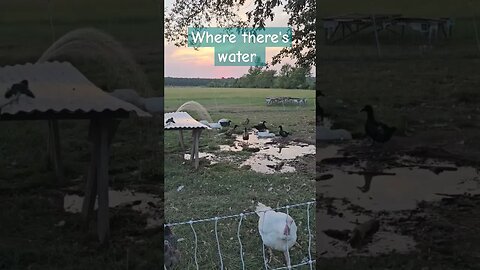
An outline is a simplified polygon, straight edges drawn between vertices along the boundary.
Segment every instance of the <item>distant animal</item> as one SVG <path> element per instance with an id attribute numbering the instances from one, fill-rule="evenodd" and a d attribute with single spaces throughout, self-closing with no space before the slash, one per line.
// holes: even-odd
<path id="1" fill-rule="evenodd" d="M 219 124 L 223 127 L 225 127 L 230 126 L 230 125 L 232 121 L 228 119 L 221 119 L 218 121 L 218 125 Z"/>
<path id="2" fill-rule="evenodd" d="M 257 137 L 260 138 L 270 138 L 275 137 L 275 134 L 268 131 L 260 131 L 256 133 Z"/>
<path id="3" fill-rule="evenodd" d="M 395 127 L 391 127 L 383 123 L 376 121 L 374 114 L 373 109 L 371 105 L 367 105 L 360 111 L 367 112 L 367 119 L 365 123 L 365 132 L 373 141 L 377 142 L 384 143 L 390 140 L 392 136 L 396 129 Z"/>
<path id="4" fill-rule="evenodd" d="M 248 132 L 246 127 L 245 126 L 243 136 L 243 140 L 248 141 L 249 139 L 249 132 Z"/>
<path id="5" fill-rule="evenodd" d="M 165 227 L 164 230 L 164 265 L 167 270 L 170 270 L 174 268 L 174 266 L 178 264 L 180 260 L 181 255 L 177 247 L 177 240 L 176 236 L 172 232 L 170 227 Z"/>
<path id="6" fill-rule="evenodd" d="M 380 222 L 377 220 L 373 219 L 366 222 L 360 224 L 355 227 L 351 234 L 351 236 L 348 242 L 353 248 L 359 248 L 363 246 L 375 233 L 379 231 L 380 226 Z"/>
<path id="7" fill-rule="evenodd" d="M 28 80 L 22 80 L 21 82 L 13 84 L 6 92 L 5 94 L 5 98 L 8 99 L 12 97 L 13 96 L 18 96 L 22 94 L 32 98 L 35 98 L 35 96 L 31 90 L 29 89 L 29 85 Z"/>
<path id="8" fill-rule="evenodd" d="M 252 127 L 258 130 L 259 132 L 263 132 L 263 131 L 267 130 L 266 124 L 265 126 L 266 121 L 263 121 L 258 124 Z"/>
<path id="9" fill-rule="evenodd" d="M 269 248 L 270 259 L 272 255 L 271 249 L 284 252 L 284 254 L 287 266 L 291 267 L 290 257 L 288 251 L 296 242 L 297 238 L 297 227 L 292 217 L 282 212 L 276 212 L 269 207 L 259 202 L 255 211 L 259 217 L 258 226 L 259 233 L 264 245 Z"/>
<path id="10" fill-rule="evenodd" d="M 247 119 L 241 124 L 246 127 L 249 123 L 250 119 L 249 121 L 249 118 L 245 118 Z"/>
<path id="11" fill-rule="evenodd" d="M 172 116 L 171 118 L 167 119 L 166 124 L 172 124 L 176 122 L 174 120 Z"/>
<path id="12" fill-rule="evenodd" d="M 286 163 L 282 161 L 282 162 L 274 164 L 274 165 L 267 164 L 267 168 L 268 167 L 275 170 L 276 171 L 280 171 L 285 164 Z M 278 149 L 280 149 L 279 152 L 279 153 L 281 152 L 281 148 Z"/>
<path id="13" fill-rule="evenodd" d="M 238 126 L 239 125 L 234 125 L 234 126 L 225 132 L 225 135 L 229 136 L 234 135 L 232 134 L 236 131 L 235 130 Z"/>
<path id="14" fill-rule="evenodd" d="M 223 127 L 218 123 L 210 123 L 206 120 L 200 120 L 199 122 L 210 127 L 211 128 L 216 129 L 220 129 Z"/>
<path id="15" fill-rule="evenodd" d="M 288 137 L 286 136 L 290 135 L 290 133 L 286 131 L 284 131 L 282 125 L 280 125 L 279 128 L 280 129 L 279 134 L 281 137 Z"/>
<path id="16" fill-rule="evenodd" d="M 352 136 L 350 132 L 344 129 L 334 129 L 332 130 L 331 128 L 333 124 L 332 120 L 328 118 L 324 118 L 321 122 L 317 123 L 316 130 L 316 139 L 319 140 L 323 141 L 344 140 L 351 140 Z"/>

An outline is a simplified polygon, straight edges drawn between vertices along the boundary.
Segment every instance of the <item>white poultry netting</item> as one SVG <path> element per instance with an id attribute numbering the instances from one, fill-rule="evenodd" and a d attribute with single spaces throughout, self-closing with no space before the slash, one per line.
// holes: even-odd
<path id="1" fill-rule="evenodd" d="M 218 232 L 218 220 L 239 218 L 237 230 L 237 237 L 240 248 L 240 259 L 242 267 L 242 270 L 246 269 L 244 257 L 244 251 L 240 233 L 242 222 L 246 216 L 256 215 L 255 211 L 250 212 L 246 212 L 234 215 L 223 216 L 204 219 L 165 224 L 164 227 L 172 227 L 184 225 L 189 225 L 194 236 L 194 261 L 197 270 L 201 269 L 198 263 L 198 240 L 197 233 L 193 225 L 199 223 L 214 222 L 214 229 L 216 241 L 218 256 L 220 264 L 220 269 L 224 270 L 223 254 L 222 253 Z M 312 205 L 316 203 L 315 201 L 301 203 L 270 209 L 275 211 L 280 210 L 284 210 L 288 216 L 290 208 L 306 207 L 307 226 L 308 236 L 308 260 L 295 264 L 290 267 L 282 267 L 273 269 L 268 267 L 265 251 L 265 247 L 263 244 L 263 257 L 265 269 L 271 270 L 292 269 L 308 265 L 310 270 L 315 269 L 316 260 L 312 258 L 312 235 L 310 222 L 311 218 L 310 210 Z"/>

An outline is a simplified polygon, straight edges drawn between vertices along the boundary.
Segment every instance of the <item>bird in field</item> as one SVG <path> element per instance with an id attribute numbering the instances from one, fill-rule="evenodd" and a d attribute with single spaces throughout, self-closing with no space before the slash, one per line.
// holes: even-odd
<path id="1" fill-rule="evenodd" d="M 218 122 L 219 125 L 220 123 L 221 127 L 226 127 L 230 126 L 232 121 L 228 119 L 220 119 Z"/>
<path id="2" fill-rule="evenodd" d="M 214 129 L 221 129 L 222 127 L 220 123 L 216 122 L 211 123 L 206 120 L 200 120 L 199 122 Z"/>
<path id="3" fill-rule="evenodd" d="M 172 116 L 171 118 L 167 119 L 166 123 L 167 125 L 170 124 L 174 124 L 175 122 Z"/>
<path id="4" fill-rule="evenodd" d="M 361 111 L 366 112 L 367 114 L 367 119 L 365 123 L 365 131 L 368 136 L 375 142 L 385 143 L 390 140 L 392 136 L 396 129 L 395 127 L 391 127 L 383 123 L 377 121 L 375 118 L 372 106 L 367 104 Z"/>
<path id="5" fill-rule="evenodd" d="M 285 138 L 286 137 L 289 135 L 290 135 L 290 133 L 286 131 L 284 131 L 282 125 L 280 125 L 279 128 L 280 129 L 279 134 L 280 136 Z"/>
<path id="6" fill-rule="evenodd" d="M 164 265 L 167 270 L 170 270 L 174 268 L 174 266 L 178 264 L 180 260 L 181 255 L 180 252 L 177 247 L 177 239 L 175 235 L 173 233 L 170 227 L 168 227 L 168 226 L 164 228 Z"/>
<path id="7" fill-rule="evenodd" d="M 243 140 L 248 141 L 249 139 L 249 131 L 248 133 L 246 126 L 244 129 L 243 137 L 242 135 Z"/>
<path id="8" fill-rule="evenodd" d="M 297 235 L 297 227 L 292 217 L 282 212 L 276 212 L 269 207 L 259 202 L 255 211 L 259 217 L 258 226 L 259 233 L 264 245 L 269 248 L 270 260 L 272 256 L 272 250 L 282 251 L 284 254 L 287 267 L 291 267 L 290 257 L 288 250 L 296 243 Z"/>
<path id="9" fill-rule="evenodd" d="M 241 124 L 245 127 L 247 127 L 247 125 L 248 125 L 250 121 L 249 118 L 245 118 L 247 119 Z"/>
<path id="10" fill-rule="evenodd" d="M 282 160 L 280 163 L 272 164 L 274 165 L 267 164 L 266 166 L 270 168 L 275 170 L 276 171 L 280 171 L 285 164 L 284 160 L 283 162 Z M 279 153 L 281 152 L 281 148 L 278 149 L 280 149 Z"/>
<path id="11" fill-rule="evenodd" d="M 263 121 L 258 124 L 252 127 L 258 130 L 259 132 L 263 132 L 263 131 L 267 130 L 267 128 L 265 124 L 266 124 L 266 121 Z"/>
<path id="12" fill-rule="evenodd" d="M 32 98 L 35 98 L 35 96 L 31 90 L 29 88 L 28 80 L 22 80 L 21 82 L 13 84 L 6 92 L 5 94 L 5 98 L 8 99 L 12 97 L 13 96 L 19 96 L 22 94 Z"/>
<path id="13" fill-rule="evenodd" d="M 224 133 L 226 134 L 224 135 L 228 136 L 232 136 L 238 126 L 239 125 L 235 125 Z"/>

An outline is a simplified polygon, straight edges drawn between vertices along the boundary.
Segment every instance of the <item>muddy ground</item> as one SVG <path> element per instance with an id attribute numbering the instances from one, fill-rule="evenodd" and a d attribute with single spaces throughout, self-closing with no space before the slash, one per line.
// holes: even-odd
<path id="1" fill-rule="evenodd" d="M 360 42 L 335 46 L 323 46 L 321 65 L 317 66 L 320 89 L 326 95 L 319 100 L 326 116 L 334 120 L 334 128 L 346 129 L 352 132 L 354 141 L 339 143 L 345 154 L 353 157 L 359 162 L 371 161 L 382 164 L 384 170 L 401 167 L 397 158 L 405 156 L 415 158 L 418 165 L 411 170 L 421 170 L 419 166 L 431 159 L 457 167 L 480 168 L 480 93 L 477 89 L 480 81 L 477 71 L 480 67 L 480 58 L 467 41 L 453 40 L 446 44 L 435 44 L 426 52 L 414 46 L 383 46 L 384 54 L 380 59 L 374 53 L 362 54 L 366 51 L 373 52 L 372 45 Z M 379 255 L 352 254 L 339 257 L 329 257 L 322 253 L 322 243 L 318 243 L 320 269 L 479 269 L 479 218 L 480 198 L 469 193 L 478 193 L 478 188 L 473 192 L 426 201 L 419 201 L 415 208 L 399 211 L 386 211 L 385 215 L 366 213 L 367 216 L 374 216 L 380 220 L 380 229 L 393 226 L 396 234 L 411 238 L 415 243 L 415 249 L 407 252 L 389 251 Z M 381 147 L 372 147 L 366 142 L 363 127 L 366 116 L 359 111 L 366 104 L 373 105 L 378 120 L 398 128 L 394 138 Z M 317 178 L 317 198 L 319 207 L 328 207 L 332 199 L 322 195 L 326 180 Z M 323 172 L 343 165 L 317 163 L 317 171 Z M 318 211 L 317 227 L 319 227 L 325 212 Z M 354 209 L 358 215 L 365 214 L 362 209 Z"/>

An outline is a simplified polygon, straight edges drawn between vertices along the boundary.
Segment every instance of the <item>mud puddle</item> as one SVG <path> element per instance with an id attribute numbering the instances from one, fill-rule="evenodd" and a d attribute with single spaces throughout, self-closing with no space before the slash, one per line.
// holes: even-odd
<path id="1" fill-rule="evenodd" d="M 248 151 L 253 153 L 250 157 L 241 164 L 241 166 L 249 166 L 252 171 L 266 174 L 296 172 L 295 168 L 291 163 L 296 159 L 308 155 L 314 155 L 316 151 L 315 145 L 311 145 L 306 143 L 298 142 L 279 137 L 275 138 L 261 138 L 253 133 L 249 133 L 249 140 L 243 140 L 242 135 L 236 135 L 233 145 L 224 145 L 220 146 L 221 151 Z"/>
<path id="2" fill-rule="evenodd" d="M 438 201 L 448 195 L 463 194 L 480 194 L 480 177 L 477 169 L 470 167 L 458 167 L 451 163 L 430 159 L 419 159 L 407 156 L 400 156 L 391 158 L 387 161 L 378 160 L 372 161 L 357 160 L 353 157 L 344 157 L 334 152 L 335 148 L 327 147 L 327 149 L 318 149 L 317 153 L 325 153 L 330 154 L 316 159 L 324 164 L 322 172 L 323 177 L 317 180 L 317 190 L 320 196 L 319 220 L 317 225 L 323 232 L 327 230 L 352 231 L 357 225 L 372 219 L 380 221 L 380 229 L 362 248 L 352 249 L 348 242 L 329 237 L 326 233 L 320 233 L 320 253 L 324 257 L 344 257 L 352 254 L 359 255 L 374 256 L 391 252 L 408 253 L 415 249 L 415 241 L 411 237 L 400 234 L 399 229 L 401 225 L 393 222 L 406 212 L 417 208 L 419 202 L 425 201 L 429 202 Z"/>
<path id="3" fill-rule="evenodd" d="M 131 207 L 131 209 L 147 215 L 147 228 L 151 228 L 161 226 L 161 218 L 162 214 L 160 213 L 161 197 L 157 195 L 126 190 L 121 191 L 113 190 L 109 190 L 109 208 L 120 207 Z M 84 198 L 85 197 L 74 194 L 68 194 L 64 196 L 64 211 L 72 213 L 80 213 L 82 210 L 82 206 Z M 99 206 L 96 201 L 95 206 L 95 210 Z"/>

